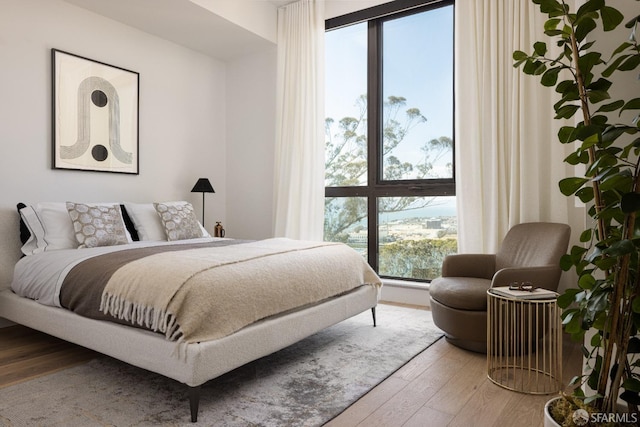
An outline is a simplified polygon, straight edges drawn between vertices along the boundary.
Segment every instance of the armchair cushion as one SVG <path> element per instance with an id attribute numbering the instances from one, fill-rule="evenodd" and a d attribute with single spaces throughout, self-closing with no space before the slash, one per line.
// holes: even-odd
<path id="1" fill-rule="evenodd" d="M 495 273 L 496 254 L 453 254 L 445 257 L 442 267 L 442 277 L 469 277 L 482 278 L 490 280 Z"/>
<path id="2" fill-rule="evenodd" d="M 491 280 L 482 278 L 462 277 L 448 278 L 446 276 L 432 280 L 429 290 L 430 297 L 442 304 L 455 309 L 475 311 L 486 311 L 487 307 L 487 291 L 491 286 Z"/>

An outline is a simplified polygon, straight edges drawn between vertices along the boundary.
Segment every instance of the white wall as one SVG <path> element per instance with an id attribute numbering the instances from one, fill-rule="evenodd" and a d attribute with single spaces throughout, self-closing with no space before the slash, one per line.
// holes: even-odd
<path id="1" fill-rule="evenodd" d="M 2 122 L 0 129 L 0 211 L 14 210 L 17 202 L 81 200 L 89 201 L 112 200 L 148 201 L 174 199 L 185 199 L 194 203 L 197 213 L 201 208 L 201 195 L 189 192 L 198 177 L 209 177 L 217 193 L 207 196 L 207 226 L 213 225 L 213 218 L 225 221 L 226 176 L 225 151 L 226 123 L 226 67 L 224 63 L 58 0 L 0 0 L 0 115 Z M 140 175 L 133 175 L 57 170 L 51 170 L 51 47 L 132 70 L 140 73 L 140 104 L 139 139 Z M 1 223 L 0 239 L 11 238 L 17 231 Z"/>
<path id="2" fill-rule="evenodd" d="M 228 126 L 227 139 L 227 221 L 224 225 L 229 237 L 248 239 L 261 239 L 273 236 L 273 195 L 275 135 L 276 59 L 276 47 L 270 50 L 240 59 L 228 64 L 227 73 L 227 122 Z"/>
<path id="3" fill-rule="evenodd" d="M 273 43 L 277 43 L 277 7 L 270 2 L 262 0 L 189 0 L 194 3 L 248 30 Z"/>

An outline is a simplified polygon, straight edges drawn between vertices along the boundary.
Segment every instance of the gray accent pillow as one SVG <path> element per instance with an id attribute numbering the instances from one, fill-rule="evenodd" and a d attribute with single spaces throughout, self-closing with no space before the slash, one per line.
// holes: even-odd
<path id="1" fill-rule="evenodd" d="M 129 243 L 120 207 L 119 205 L 93 205 L 81 203 L 66 202 L 66 206 L 73 224 L 75 237 L 79 244 L 78 248 L 88 248 L 102 246 L 109 246 L 125 244 Z"/>
<path id="2" fill-rule="evenodd" d="M 165 202 L 163 203 L 154 203 L 154 206 L 159 215 L 168 240 L 169 241 L 183 240 L 203 237 L 203 233 L 199 223 L 195 215 L 192 205 L 187 202 Z"/>

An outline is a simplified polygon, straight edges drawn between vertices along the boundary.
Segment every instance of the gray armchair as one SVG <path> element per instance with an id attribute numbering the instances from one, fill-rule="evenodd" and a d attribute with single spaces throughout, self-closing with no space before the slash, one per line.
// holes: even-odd
<path id="1" fill-rule="evenodd" d="M 446 256 L 442 266 L 442 276 L 432 281 L 429 290 L 431 307 L 434 323 L 445 332 L 445 338 L 456 346 L 476 352 L 486 353 L 487 317 L 487 298 L 486 291 L 491 287 L 507 286 L 513 282 L 530 282 L 534 286 L 557 291 L 561 271 L 558 260 L 567 252 L 571 228 L 565 224 L 537 222 L 519 224 L 509 230 L 497 254 L 457 254 Z"/>

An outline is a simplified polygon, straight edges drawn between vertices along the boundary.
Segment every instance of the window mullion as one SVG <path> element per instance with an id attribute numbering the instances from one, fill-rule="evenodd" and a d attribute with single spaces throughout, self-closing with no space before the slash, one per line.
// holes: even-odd
<path id="1" fill-rule="evenodd" d="M 368 153 L 368 186 L 370 195 L 367 201 L 368 211 L 368 261 L 374 270 L 378 271 L 378 202 L 374 190 L 380 181 L 381 162 L 380 155 L 381 124 L 382 120 L 380 116 L 382 110 L 381 93 L 381 72 L 382 68 L 381 59 L 381 26 L 379 20 L 370 20 L 368 24 L 368 92 L 367 97 L 368 127 L 367 131 Z"/>

